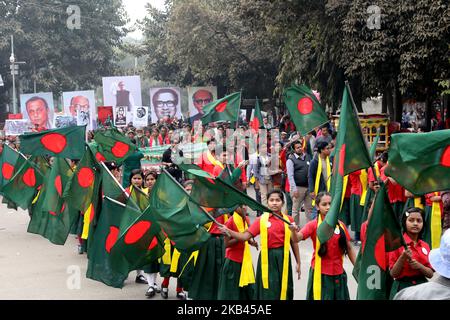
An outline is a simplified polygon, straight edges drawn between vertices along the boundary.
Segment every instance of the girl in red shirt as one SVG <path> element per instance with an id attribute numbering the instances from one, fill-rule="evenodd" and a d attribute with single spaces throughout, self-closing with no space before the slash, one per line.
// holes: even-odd
<path id="1" fill-rule="evenodd" d="M 254 288 L 255 278 L 249 244 L 258 248 L 257 243 L 252 239 L 245 242 L 241 242 L 235 239 L 228 237 L 224 238 L 226 248 L 225 261 L 223 266 L 219 283 L 218 300 L 251 300 L 254 296 Z M 233 215 L 225 224 L 226 227 L 236 232 L 241 232 L 247 229 L 250 224 L 249 218 L 247 217 L 245 208 L 241 206 L 236 209 Z"/>
<path id="2" fill-rule="evenodd" d="M 340 220 L 332 237 L 325 243 L 320 244 L 316 237 L 318 226 L 323 221 L 331 206 L 331 194 L 327 192 L 320 192 L 316 198 L 316 204 L 319 214 L 317 219 L 309 222 L 298 232 L 297 237 L 301 240 L 312 239 L 314 249 L 313 253 L 307 288 L 307 300 L 350 300 L 347 282 L 347 275 L 343 268 L 343 262 L 344 254 L 348 256 L 353 265 L 356 258 L 348 231 L 344 224 Z M 316 269 L 320 269 L 320 276 L 314 276 Z"/>
<path id="3" fill-rule="evenodd" d="M 389 264 L 391 276 L 395 279 L 391 289 L 390 299 L 393 299 L 397 292 L 405 288 L 418 284 L 427 282 L 426 278 L 431 278 L 434 272 L 429 262 L 428 257 L 430 250 L 429 246 L 424 241 L 420 240 L 424 229 L 424 211 L 419 208 L 410 208 L 402 215 L 402 227 L 405 232 L 403 236 L 408 249 L 402 247 L 389 253 Z"/>
<path id="4" fill-rule="evenodd" d="M 261 240 L 261 250 L 258 262 L 256 277 L 255 300 L 293 300 L 293 279 L 291 267 L 290 247 L 292 247 L 297 264 L 296 271 L 300 279 L 300 258 L 297 239 L 292 217 L 282 214 L 281 210 L 284 204 L 284 193 L 280 190 L 276 189 L 269 192 L 267 198 L 269 209 L 276 214 L 283 215 L 284 219 L 290 221 L 291 225 L 287 226 L 286 223 L 277 218 L 273 214 L 266 212 L 260 217 L 258 217 L 250 227 L 242 233 L 234 231 L 224 226 L 219 228 L 230 237 L 242 241 L 248 241 L 252 238 L 260 234 Z"/>

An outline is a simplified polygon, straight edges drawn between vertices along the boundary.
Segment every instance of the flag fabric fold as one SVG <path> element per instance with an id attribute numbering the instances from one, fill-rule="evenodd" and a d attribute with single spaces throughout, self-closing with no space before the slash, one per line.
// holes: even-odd
<path id="1" fill-rule="evenodd" d="M 211 122 L 222 121 L 229 121 L 234 122 L 238 120 L 240 106 L 241 100 L 241 92 L 238 92 L 231 94 L 210 103 L 204 106 L 203 110 L 204 114 L 201 120 L 204 125 Z"/>
<path id="2" fill-rule="evenodd" d="M 372 214 L 368 222 L 365 242 L 358 255 L 358 260 L 361 266 L 355 266 L 359 273 L 355 275 L 358 279 L 357 300 L 388 300 L 390 292 L 387 283 L 389 275 L 388 261 L 386 253 L 396 250 L 405 243 L 402 234 L 400 225 L 395 215 L 388 198 L 386 186 L 381 181 L 379 191 L 377 192 Z"/>
<path id="3" fill-rule="evenodd" d="M 393 178 L 410 192 L 416 195 L 423 195 L 428 193 L 450 189 L 450 180 L 443 177 L 450 177 L 450 129 L 446 130 L 440 130 L 427 133 L 401 133 L 392 135 L 389 153 L 389 159 L 388 164 L 385 170 L 385 174 Z"/>
<path id="4" fill-rule="evenodd" d="M 37 133 L 27 133 L 20 136 L 21 145 L 20 146 L 20 150 L 23 154 L 38 156 L 45 156 L 45 155 L 63 158 L 74 159 L 81 159 L 85 150 L 85 136 L 86 126 L 73 126 L 64 128 L 48 130 Z"/>
<path id="5" fill-rule="evenodd" d="M 284 101 L 291 116 L 291 118 L 295 125 L 297 130 L 304 136 L 316 127 L 324 124 L 329 121 L 327 114 L 314 94 L 306 85 L 294 85 L 285 90 L 284 96 Z"/>
<path id="6" fill-rule="evenodd" d="M 331 188 L 332 200 L 331 207 L 325 219 L 318 229 L 317 236 L 322 244 L 330 239 L 338 222 L 338 216 L 342 206 L 345 194 L 347 177 L 352 172 L 372 166 L 366 142 L 361 130 L 359 120 L 351 103 L 348 88 L 345 86 L 343 97 L 339 121 L 339 126 L 336 141 L 333 169 L 331 180 Z"/>
<path id="7" fill-rule="evenodd" d="M 132 154 L 136 151 L 136 147 L 129 138 L 120 133 L 116 128 L 99 131 L 94 135 L 94 139 L 97 145 L 94 149 L 96 154 L 95 155 L 98 161 L 114 161 L 119 164 L 121 163 Z"/>

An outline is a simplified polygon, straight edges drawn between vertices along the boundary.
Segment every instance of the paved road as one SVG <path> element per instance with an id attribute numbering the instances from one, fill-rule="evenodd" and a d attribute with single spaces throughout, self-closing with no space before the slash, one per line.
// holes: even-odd
<path id="1" fill-rule="evenodd" d="M 44 238 L 38 235 L 27 233 L 27 227 L 29 220 L 27 211 L 20 210 L 16 212 L 6 208 L 5 204 L 0 204 L 0 299 L 51 299 L 74 300 L 78 299 L 97 300 L 131 299 L 136 300 L 148 299 L 144 296 L 147 285 L 134 283 L 135 272 L 131 272 L 125 286 L 121 289 L 112 288 L 101 283 L 86 278 L 87 260 L 86 255 L 78 255 L 77 250 L 77 242 L 74 236 L 70 235 L 65 245 L 61 246 L 54 245 Z M 309 240 L 300 242 L 300 249 L 302 265 L 302 280 L 295 280 L 294 296 L 296 300 L 304 300 L 306 295 L 307 278 L 312 252 L 312 242 Z M 352 265 L 346 257 L 344 265 L 349 281 L 350 298 L 355 299 L 356 295 L 356 283 L 351 275 Z M 172 280 L 169 289 L 169 299 L 175 299 L 175 281 Z M 254 264 L 256 267 L 257 252 L 253 249 Z M 162 299 L 158 294 L 154 299 Z M 80 284 L 77 289 L 77 280 Z"/>

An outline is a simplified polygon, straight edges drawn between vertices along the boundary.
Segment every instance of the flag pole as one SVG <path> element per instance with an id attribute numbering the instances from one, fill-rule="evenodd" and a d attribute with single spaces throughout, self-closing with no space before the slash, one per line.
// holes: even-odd
<path id="1" fill-rule="evenodd" d="M 188 193 L 180 183 L 164 168 L 162 168 L 162 171 L 174 182 L 180 187 L 186 195 L 190 197 L 189 193 Z M 206 211 L 203 207 L 199 206 L 206 215 L 215 223 L 219 225 L 223 225 L 217 221 L 210 213 Z"/>

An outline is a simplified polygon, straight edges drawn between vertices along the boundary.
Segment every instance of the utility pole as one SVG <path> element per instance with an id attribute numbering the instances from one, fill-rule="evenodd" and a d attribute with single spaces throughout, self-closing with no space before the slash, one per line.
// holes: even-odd
<path id="1" fill-rule="evenodd" d="M 16 59 L 14 53 L 14 37 L 15 36 L 11 35 L 11 52 L 10 61 L 11 65 L 10 66 L 13 83 L 13 113 L 16 114 L 18 113 L 15 82 L 15 75 L 19 75 L 19 64 L 24 64 L 27 62 L 23 62 L 17 61 L 16 63 Z"/>

